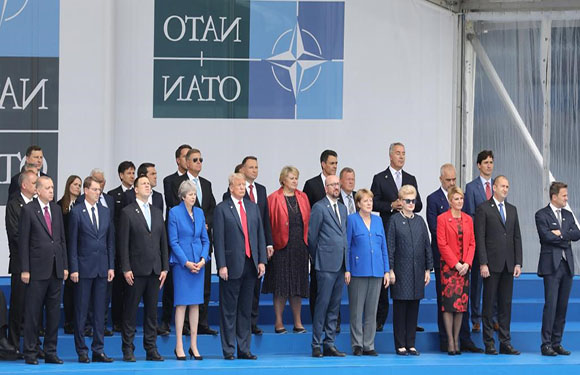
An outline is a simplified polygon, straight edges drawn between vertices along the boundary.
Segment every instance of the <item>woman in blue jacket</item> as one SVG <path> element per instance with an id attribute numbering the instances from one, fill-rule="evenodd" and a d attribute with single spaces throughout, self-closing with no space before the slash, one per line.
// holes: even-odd
<path id="1" fill-rule="evenodd" d="M 376 356 L 377 354 L 374 348 L 374 342 L 376 331 L 376 315 L 381 286 L 387 288 L 389 284 L 389 265 L 386 239 L 382 219 L 378 216 L 371 214 L 373 207 L 373 193 L 367 189 L 360 189 L 355 196 L 355 202 L 360 211 L 347 217 L 347 236 L 348 244 L 345 280 L 348 286 L 350 315 L 351 344 L 354 356 L 367 355 Z"/>
<path id="2" fill-rule="evenodd" d="M 196 359 L 202 359 L 197 347 L 197 332 L 199 312 L 199 306 L 204 300 L 204 267 L 208 258 L 209 246 L 209 240 L 206 228 L 205 219 L 202 209 L 194 206 L 196 199 L 196 185 L 187 179 L 180 184 L 178 194 L 182 201 L 179 205 L 174 207 L 169 211 L 168 226 L 169 239 L 171 247 L 170 264 L 173 275 L 176 337 L 175 355 L 178 360 L 186 360 L 182 338 L 182 334 L 186 308 L 189 306 L 190 342 L 189 354 Z"/>

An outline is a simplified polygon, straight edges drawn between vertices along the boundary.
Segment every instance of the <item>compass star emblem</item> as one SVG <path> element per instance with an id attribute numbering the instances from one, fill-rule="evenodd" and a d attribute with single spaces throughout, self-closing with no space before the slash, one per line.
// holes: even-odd
<path id="1" fill-rule="evenodd" d="M 321 65 L 328 61 L 322 57 L 322 51 L 318 42 L 312 33 L 304 29 L 300 29 L 298 21 L 293 29 L 289 29 L 282 33 L 277 39 L 272 49 L 272 56 L 266 60 L 272 64 L 271 69 L 275 79 L 282 88 L 293 93 L 295 99 L 299 92 L 306 91 L 315 84 L 321 72 L 322 67 Z M 282 68 L 289 76 L 291 87 L 288 87 L 281 82 L 278 75 L 279 70 L 274 67 Z M 311 39 L 314 43 L 316 47 L 316 51 L 307 51 L 304 44 L 305 38 Z M 305 73 L 311 69 L 317 69 L 314 79 L 305 79 Z M 290 44 L 285 44 L 290 33 L 291 33 Z M 287 48 L 281 52 L 276 53 L 285 47 Z"/>
<path id="2" fill-rule="evenodd" d="M 24 0 L 24 1 L 20 7 L 14 14 L 8 15 L 7 12 L 8 4 L 8 0 L 0 0 L 0 7 L 1 5 L 0 14 L 0 28 L 4 21 L 9 21 L 13 19 L 19 15 L 24 9 L 26 6 L 28 2 L 28 0 Z"/>

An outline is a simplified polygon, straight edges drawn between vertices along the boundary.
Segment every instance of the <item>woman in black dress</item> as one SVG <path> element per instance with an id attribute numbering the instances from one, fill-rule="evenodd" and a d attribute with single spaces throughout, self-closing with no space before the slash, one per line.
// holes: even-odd
<path id="1" fill-rule="evenodd" d="M 282 187 L 268 197 L 269 210 L 274 246 L 274 254 L 268 254 L 270 258 L 268 264 L 262 293 L 274 293 L 274 308 L 276 317 L 275 332 L 281 334 L 287 333 L 282 320 L 283 311 L 287 300 L 289 300 L 294 319 L 294 333 L 306 333 L 301 320 L 301 299 L 309 296 L 308 270 L 308 263 L 309 255 L 307 245 L 308 222 L 310 215 L 310 206 L 307 196 L 297 189 L 299 172 L 295 167 L 287 166 L 281 170 L 279 181 Z"/>

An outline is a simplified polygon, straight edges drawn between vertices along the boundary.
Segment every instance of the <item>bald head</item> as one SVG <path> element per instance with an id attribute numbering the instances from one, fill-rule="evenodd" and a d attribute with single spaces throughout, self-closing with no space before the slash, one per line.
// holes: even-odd
<path id="1" fill-rule="evenodd" d="M 446 163 L 441 166 L 440 171 L 440 178 L 441 186 L 444 191 L 448 191 L 451 187 L 456 186 L 456 173 L 455 168 L 451 163 Z"/>

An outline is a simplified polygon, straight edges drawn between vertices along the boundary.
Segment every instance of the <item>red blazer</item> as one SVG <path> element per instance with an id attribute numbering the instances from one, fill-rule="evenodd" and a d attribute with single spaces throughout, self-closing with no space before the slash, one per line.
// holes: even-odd
<path id="1" fill-rule="evenodd" d="M 437 216 L 437 241 L 442 260 L 452 269 L 460 260 L 460 245 L 456 222 L 452 216 L 451 209 Z M 463 235 L 463 257 L 462 262 L 468 264 L 471 268 L 475 250 L 475 241 L 473 225 L 473 220 L 469 215 L 462 212 L 461 215 Z"/>
<path id="2" fill-rule="evenodd" d="M 287 246 L 289 236 L 288 219 L 288 210 L 286 200 L 283 193 L 283 188 L 281 188 L 268 196 L 268 202 L 274 248 L 276 251 Z M 310 205 L 306 194 L 299 190 L 295 190 L 296 199 L 303 219 L 304 235 L 304 241 L 307 245 L 308 231 L 308 226 L 310 214 Z"/>

